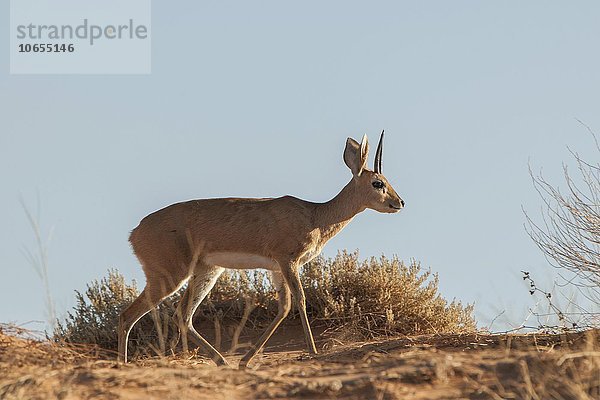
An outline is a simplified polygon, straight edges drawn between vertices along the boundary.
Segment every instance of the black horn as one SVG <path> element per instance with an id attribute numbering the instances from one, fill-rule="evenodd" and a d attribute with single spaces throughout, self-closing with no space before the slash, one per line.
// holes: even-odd
<path id="1" fill-rule="evenodd" d="M 374 171 L 377 173 L 382 173 L 382 160 L 381 162 L 382 154 L 382 143 L 384 135 L 384 130 L 383 130 L 380 137 L 376 152 L 374 163 Z"/>

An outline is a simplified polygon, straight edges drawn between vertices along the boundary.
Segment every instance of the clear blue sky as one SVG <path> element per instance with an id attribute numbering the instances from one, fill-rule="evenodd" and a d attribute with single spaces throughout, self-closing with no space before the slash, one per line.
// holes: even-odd
<path id="1" fill-rule="evenodd" d="M 35 212 L 39 192 L 42 232 L 54 231 L 49 248 L 50 285 L 60 315 L 74 304 L 73 292 L 115 266 L 128 277 L 143 282 L 143 274 L 127 243 L 128 233 L 143 216 L 166 205 L 187 199 L 211 197 L 265 197 L 289 194 L 312 201 L 327 201 L 347 183 L 351 174 L 341 160 L 345 138 L 369 134 L 372 139 L 385 127 L 384 171 L 408 206 L 400 215 L 383 215 L 367 210 L 326 246 L 325 255 L 334 255 L 338 249 L 359 249 L 362 256 L 397 254 L 402 259 L 416 258 L 439 274 L 443 296 L 476 303 L 477 316 L 484 326 L 500 311 L 507 310 L 494 329 L 520 323 L 532 301 L 518 271 L 530 269 L 540 281 L 550 282 L 555 274 L 526 235 L 521 205 L 536 215 L 542 205 L 528 177 L 528 161 L 553 181 L 561 180 L 561 162 L 569 160 L 567 145 L 594 158 L 591 139 L 575 117 L 600 131 L 600 3 L 592 1 L 477 2 L 473 1 L 387 2 L 215 2 L 195 1 L 153 2 L 153 74 L 146 76 L 8 76 L 8 0 L 0 4 L 0 157 L 0 321 L 45 320 L 42 284 L 22 253 L 24 248 L 34 248 L 33 236 L 18 199 L 21 195 Z"/>

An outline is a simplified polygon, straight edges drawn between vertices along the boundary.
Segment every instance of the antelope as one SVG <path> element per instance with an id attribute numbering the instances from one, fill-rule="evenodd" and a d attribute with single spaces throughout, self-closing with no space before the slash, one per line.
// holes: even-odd
<path id="1" fill-rule="evenodd" d="M 350 182 L 332 199 L 324 203 L 315 203 L 288 196 L 276 198 L 224 198 L 193 200 L 170 205 L 145 217 L 132 232 L 129 239 L 134 252 L 142 266 L 146 279 L 146 286 L 137 298 L 120 314 L 118 332 L 119 359 L 126 364 L 129 331 L 139 319 L 188 282 L 187 287 L 178 306 L 177 314 L 181 316 L 181 336 L 186 339 L 188 332 L 218 366 L 229 365 L 222 354 L 197 332 L 192 323 L 194 312 L 213 287 L 224 269 L 250 269 L 261 268 L 269 270 L 278 301 L 278 314 L 258 340 L 241 359 L 238 368 L 245 368 L 262 348 L 290 311 L 293 299 L 300 315 L 305 340 L 310 355 L 317 352 L 306 310 L 306 301 L 299 275 L 300 267 L 317 256 L 327 242 L 338 233 L 359 213 L 368 208 L 383 213 L 397 213 L 405 204 L 382 173 L 382 131 L 376 151 L 373 171 L 367 168 L 369 144 L 365 134 L 360 144 L 352 138 L 347 139 L 342 159 L 353 174 Z"/>

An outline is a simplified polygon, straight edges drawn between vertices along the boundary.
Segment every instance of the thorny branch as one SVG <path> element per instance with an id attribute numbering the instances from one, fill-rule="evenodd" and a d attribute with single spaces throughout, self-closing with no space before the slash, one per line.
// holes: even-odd
<path id="1" fill-rule="evenodd" d="M 553 332 L 557 330 L 577 330 L 590 328 L 598 325 L 598 315 L 586 309 L 569 298 L 566 299 L 568 304 L 566 308 L 560 307 L 558 303 L 554 301 L 554 297 L 552 293 L 538 287 L 528 271 L 521 271 L 523 275 L 522 279 L 528 283 L 530 295 L 540 294 L 548 305 L 548 311 L 544 313 L 538 312 L 535 308 L 530 310 L 531 315 L 536 316 L 538 325 L 535 329 Z M 557 317 L 559 326 L 550 323 L 552 317 Z"/>

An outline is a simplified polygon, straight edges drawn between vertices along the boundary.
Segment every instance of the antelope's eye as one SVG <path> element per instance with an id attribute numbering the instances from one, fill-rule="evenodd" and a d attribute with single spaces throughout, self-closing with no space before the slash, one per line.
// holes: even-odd
<path id="1" fill-rule="evenodd" d="M 381 189 L 385 186 L 383 182 L 377 180 L 372 182 L 372 186 L 377 189 Z"/>

